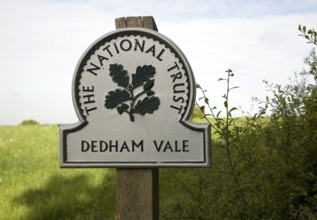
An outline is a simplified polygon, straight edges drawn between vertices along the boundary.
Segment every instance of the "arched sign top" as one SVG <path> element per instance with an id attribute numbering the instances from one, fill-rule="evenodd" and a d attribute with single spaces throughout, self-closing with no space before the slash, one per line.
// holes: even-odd
<path id="1" fill-rule="evenodd" d="M 159 72 L 162 65 L 169 65 L 169 71 L 163 70 L 166 74 L 170 74 L 170 77 L 173 82 L 174 94 L 175 92 L 174 103 L 170 107 L 175 109 L 180 116 L 179 120 L 186 120 L 190 115 L 195 99 L 195 82 L 191 67 L 186 58 L 182 52 L 175 43 L 165 36 L 153 30 L 142 28 L 124 28 L 109 33 L 101 37 L 91 44 L 89 48 L 84 52 L 77 65 L 73 80 L 73 100 L 74 106 L 80 121 L 89 121 L 89 116 L 94 110 L 99 111 L 97 107 L 88 102 L 92 98 L 83 98 L 85 91 L 79 87 L 84 83 L 82 78 L 88 75 L 86 78 L 90 77 L 99 80 L 102 71 L 109 68 L 111 64 L 113 70 L 122 67 L 123 72 L 128 65 L 140 56 L 144 57 L 139 67 L 146 66 L 152 66 L 155 70 L 155 72 Z M 132 73 L 128 73 L 126 78 L 132 80 Z M 149 65 L 156 62 L 157 66 Z M 150 71 L 150 67 L 141 69 L 143 70 L 147 69 Z M 130 81 L 126 87 L 132 84 Z M 116 62 L 120 59 L 120 64 Z M 155 75 L 153 79 L 155 83 Z"/>
<path id="2" fill-rule="evenodd" d="M 77 65 L 74 75 L 72 88 L 74 107 L 80 121 L 76 125 L 61 125 L 61 167 L 68 167 L 189 167 L 202 167 L 209 166 L 210 130 L 210 124 L 198 124 L 188 121 L 195 99 L 195 80 L 190 66 L 186 58 L 179 48 L 170 39 L 159 33 L 145 28 L 124 28 L 109 33 L 99 38 L 84 52 Z"/>

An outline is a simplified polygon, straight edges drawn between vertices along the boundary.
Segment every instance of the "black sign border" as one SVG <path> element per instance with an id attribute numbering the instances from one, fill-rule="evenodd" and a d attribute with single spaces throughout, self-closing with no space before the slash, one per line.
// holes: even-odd
<path id="1" fill-rule="evenodd" d="M 79 121 L 78 123 L 69 125 L 60 125 L 60 166 L 63 168 L 103 168 L 110 167 L 108 168 L 125 167 L 131 168 L 150 167 L 154 168 L 173 167 L 211 167 L 211 125 L 207 124 L 195 123 L 188 120 L 194 105 L 196 91 L 194 75 L 187 59 L 183 53 L 172 40 L 157 32 L 149 29 L 141 28 L 124 28 L 116 30 L 104 35 L 91 44 L 81 57 L 76 67 L 74 74 L 72 86 L 73 91 L 72 95 L 74 107 L 76 111 Z M 162 162 L 144 161 L 115 161 L 117 162 L 110 161 L 69 161 L 67 154 L 67 135 L 83 128 L 89 123 L 86 119 L 81 108 L 78 86 L 80 82 L 81 74 L 83 72 L 86 62 L 95 51 L 106 42 L 125 35 L 138 35 L 148 37 L 158 41 L 159 42 L 166 45 L 182 64 L 188 77 L 189 96 L 186 104 L 187 108 L 181 115 L 180 123 L 192 130 L 203 131 L 203 151 L 204 153 L 202 161 L 191 161 L 187 160 L 183 161 L 166 161 Z"/>

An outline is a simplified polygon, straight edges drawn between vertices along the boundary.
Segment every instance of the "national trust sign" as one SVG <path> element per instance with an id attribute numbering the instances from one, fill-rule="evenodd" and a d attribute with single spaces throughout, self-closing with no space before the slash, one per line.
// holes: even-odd
<path id="1" fill-rule="evenodd" d="M 61 167 L 210 167 L 210 124 L 199 124 L 188 121 L 195 99 L 195 81 L 189 64 L 182 52 L 171 40 L 159 33 L 148 29 L 140 28 L 125 28 L 108 33 L 97 40 L 85 51 L 78 63 L 74 75 L 72 88 L 74 106 L 79 119 L 79 123 L 68 125 L 60 125 L 61 153 Z"/>

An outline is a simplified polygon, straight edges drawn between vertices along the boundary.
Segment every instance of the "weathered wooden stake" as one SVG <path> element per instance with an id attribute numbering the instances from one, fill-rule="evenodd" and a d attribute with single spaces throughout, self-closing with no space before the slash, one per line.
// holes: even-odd
<path id="1" fill-rule="evenodd" d="M 152 169 L 139 169 L 117 168 L 117 220 L 159 220 L 159 172 L 158 168 Z M 145 17 L 124 17 L 115 19 L 115 24 L 117 29 L 131 27 L 141 27 L 151 29 L 157 31 L 157 27 L 152 16 L 147 16 Z"/>

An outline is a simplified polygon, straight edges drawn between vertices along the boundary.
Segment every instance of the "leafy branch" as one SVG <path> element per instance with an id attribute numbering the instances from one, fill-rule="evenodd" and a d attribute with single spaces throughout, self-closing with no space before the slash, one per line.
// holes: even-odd
<path id="1" fill-rule="evenodd" d="M 307 29 L 306 26 L 302 26 L 300 25 L 299 24 L 298 29 L 301 33 L 300 36 L 302 36 L 308 40 L 307 44 L 308 43 L 311 43 L 317 45 L 317 32 L 313 29 Z"/>
<path id="2" fill-rule="evenodd" d="M 129 77 L 127 72 L 122 65 L 114 63 L 109 65 L 110 76 L 112 77 L 112 81 L 116 83 L 121 88 L 116 89 L 113 91 L 109 91 L 105 98 L 105 108 L 110 109 L 117 108 L 117 110 L 120 115 L 124 112 L 128 114 L 131 121 L 134 121 L 134 115 L 135 113 L 143 115 L 147 113 L 152 113 L 157 110 L 160 104 L 160 101 L 158 97 L 154 96 L 155 93 L 152 89 L 154 85 L 154 79 L 151 79 L 156 73 L 155 67 L 151 65 L 137 66 L 136 73 L 132 74 L 132 83 L 129 83 Z M 144 90 L 135 95 L 135 89 L 142 86 Z M 141 100 L 139 100 L 143 94 L 147 96 Z"/>
<path id="3" fill-rule="evenodd" d="M 196 102 L 196 104 L 199 108 L 205 119 L 211 126 L 213 130 L 213 134 L 215 134 L 217 138 L 217 142 L 225 151 L 229 167 L 229 172 L 233 180 L 235 185 L 235 189 L 243 205 L 244 210 L 247 210 L 248 206 L 247 198 L 244 190 L 244 186 L 242 182 L 242 178 L 240 174 L 240 171 L 237 167 L 237 161 L 234 160 L 235 156 L 234 155 L 236 150 L 238 150 L 243 159 L 249 164 L 251 163 L 251 158 L 248 152 L 246 152 L 247 149 L 243 142 L 242 137 L 245 134 L 252 132 L 252 130 L 257 128 L 257 123 L 259 123 L 259 119 L 265 114 L 265 110 L 260 112 L 259 114 L 255 114 L 251 119 L 247 121 L 247 126 L 241 126 L 238 118 L 233 118 L 233 112 L 238 109 L 235 107 L 230 107 L 229 102 L 229 98 L 232 90 L 239 88 L 238 86 L 230 86 L 231 79 L 234 75 L 233 71 L 229 68 L 226 72 L 226 77 L 217 79 L 220 81 L 226 81 L 226 89 L 225 93 L 222 97 L 224 101 L 223 100 L 223 105 L 225 109 L 225 117 L 221 116 L 222 111 L 217 111 L 217 107 L 212 107 L 211 103 L 206 94 L 207 90 L 204 90 L 199 84 L 195 87 L 200 91 L 202 95 L 199 99 L 205 102 L 201 105 Z M 208 109 L 208 113 L 204 113 L 206 108 Z"/>

